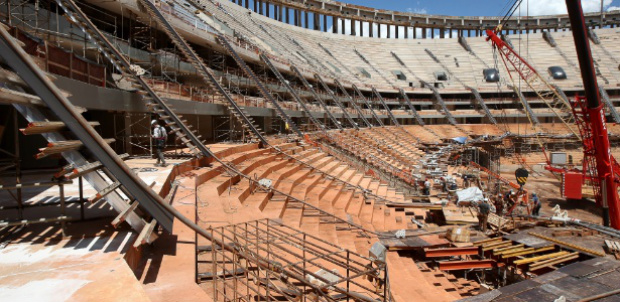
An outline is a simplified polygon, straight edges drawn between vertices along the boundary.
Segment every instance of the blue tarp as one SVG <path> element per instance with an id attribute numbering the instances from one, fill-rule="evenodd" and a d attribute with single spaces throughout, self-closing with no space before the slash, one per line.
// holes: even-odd
<path id="1" fill-rule="evenodd" d="M 452 138 L 452 140 L 457 142 L 461 144 L 465 144 L 466 140 L 467 142 L 467 137 L 454 137 L 456 138 Z"/>

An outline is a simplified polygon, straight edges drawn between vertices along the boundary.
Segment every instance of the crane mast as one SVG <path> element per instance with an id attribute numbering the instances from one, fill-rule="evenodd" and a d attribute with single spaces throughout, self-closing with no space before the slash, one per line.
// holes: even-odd
<path id="1" fill-rule="evenodd" d="M 590 158 L 594 157 L 596 169 L 590 166 L 590 170 L 597 173 L 594 182 L 598 184 L 597 202 L 603 207 L 604 215 L 609 217 L 605 224 L 609 224 L 615 229 L 620 229 L 620 201 L 618 195 L 618 165 L 611 152 L 603 105 L 600 98 L 596 74 L 593 64 L 591 50 L 587 35 L 587 30 L 580 0 L 566 0 L 567 7 L 574 39 L 584 86 L 585 98 L 578 97 L 575 103 L 580 106 L 583 113 L 583 121 L 590 129 L 590 140 L 588 147 L 584 142 L 584 152 L 588 148 L 592 149 Z"/>
<path id="2" fill-rule="evenodd" d="M 605 120 L 605 116 L 599 93 L 596 75 L 593 65 L 590 46 L 587 36 L 587 31 L 580 0 L 566 0 L 567 7 L 584 85 L 585 97 L 578 97 L 572 102 L 565 98 L 557 91 L 556 87 L 543 78 L 533 67 L 497 35 L 503 29 L 501 24 L 493 30 L 486 30 L 487 38 L 499 54 L 514 83 L 513 72 L 528 85 L 529 89 L 536 93 L 540 98 L 567 127 L 574 134 L 582 141 L 584 152 L 584 174 L 591 182 L 594 189 L 597 204 L 603 208 L 603 216 L 604 224 L 620 230 L 620 203 L 617 186 L 620 181 L 620 166 L 612 155 Z"/>

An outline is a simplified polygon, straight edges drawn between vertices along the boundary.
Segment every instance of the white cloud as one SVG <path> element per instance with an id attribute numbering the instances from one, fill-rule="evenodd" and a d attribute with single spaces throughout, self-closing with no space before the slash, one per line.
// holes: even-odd
<path id="1" fill-rule="evenodd" d="M 426 8 L 420 8 L 418 7 L 414 8 L 410 7 L 406 9 L 407 12 L 412 13 L 423 14 L 427 14 L 428 12 Z M 419 1 L 418 4 L 419 6 Z"/>
<path id="2" fill-rule="evenodd" d="M 618 6 L 611 6 L 607 8 L 607 11 L 620 10 L 620 7 Z"/>
<path id="3" fill-rule="evenodd" d="M 528 15 L 532 16 L 566 14 L 567 12 L 565 1 L 555 0 L 533 0 L 529 1 L 527 0 L 522 2 L 519 9 L 522 17 Z M 601 0 L 581 0 L 584 12 L 599 12 L 601 8 Z M 603 0 L 603 4 L 604 10 L 607 10 L 613 2 L 612 0 Z M 514 13 L 517 15 L 519 11 Z"/>

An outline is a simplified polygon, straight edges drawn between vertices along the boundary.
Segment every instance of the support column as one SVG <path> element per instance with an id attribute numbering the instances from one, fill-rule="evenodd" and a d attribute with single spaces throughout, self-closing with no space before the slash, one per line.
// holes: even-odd
<path id="1" fill-rule="evenodd" d="M 244 0 L 245 2 L 244 3 L 244 7 L 247 9 L 249 9 L 249 0 Z"/>
<path id="2" fill-rule="evenodd" d="M 364 36 L 364 23 L 365 22 L 361 21 L 359 23 L 359 36 L 362 37 Z"/>
<path id="3" fill-rule="evenodd" d="M 304 26 L 307 29 L 311 28 L 309 26 L 309 15 L 308 11 L 304 11 Z"/>
<path id="4" fill-rule="evenodd" d="M 261 1 L 258 1 L 259 5 L 259 14 L 264 15 L 264 8 L 263 4 L 265 4 Z"/>
<path id="5" fill-rule="evenodd" d="M 434 39 L 435 35 L 435 28 L 432 28 L 431 31 L 431 38 Z"/>
<path id="6" fill-rule="evenodd" d="M 425 39 L 427 38 L 427 33 L 428 29 L 426 28 L 422 28 L 422 38 Z"/>
<path id="7" fill-rule="evenodd" d="M 321 27 L 320 20 L 320 15 L 316 13 L 313 13 L 314 17 L 314 22 L 313 26 L 314 30 L 320 31 Z"/>
<path id="8" fill-rule="evenodd" d="M 131 125 L 132 125 L 131 119 L 131 115 L 129 112 L 125 112 L 124 114 L 125 138 L 125 152 L 131 155 L 133 154 L 132 149 L 132 139 L 131 141 L 132 133 L 132 129 Z"/>
<path id="9" fill-rule="evenodd" d="M 296 26 L 300 26 L 300 14 L 299 10 L 294 9 L 293 11 L 294 17 L 294 25 Z"/>
<path id="10" fill-rule="evenodd" d="M 327 15 L 323 15 L 323 31 L 326 32 L 327 32 L 327 27 L 328 29 L 327 23 L 327 19 L 328 21 Z"/>
<path id="11" fill-rule="evenodd" d="M 381 25 L 379 22 L 377 25 L 377 29 L 378 29 L 377 31 L 377 35 L 380 39 L 381 37 Z"/>
<path id="12" fill-rule="evenodd" d="M 269 2 L 265 2 L 265 14 L 269 19 L 270 15 L 270 6 Z"/>
<path id="13" fill-rule="evenodd" d="M 452 29 L 448 29 L 449 34 L 449 38 L 452 39 L 453 37 L 453 30 Z"/>
<path id="14" fill-rule="evenodd" d="M 283 6 L 279 6 L 279 19 L 277 19 L 281 22 L 285 21 L 284 20 L 284 11 L 285 11 Z"/>
<path id="15" fill-rule="evenodd" d="M 338 33 L 338 18 L 336 16 L 332 16 L 332 33 Z"/>
<path id="16" fill-rule="evenodd" d="M 440 38 L 443 39 L 445 38 L 445 28 L 440 28 L 439 30 Z"/>
<path id="17" fill-rule="evenodd" d="M 369 22 L 369 37 L 373 37 L 374 35 L 373 30 L 374 32 L 373 28 L 374 24 L 373 22 Z"/>
<path id="18" fill-rule="evenodd" d="M 350 21 L 350 25 L 351 31 L 350 35 L 355 36 L 356 36 L 356 33 L 355 20 L 351 19 Z"/>
<path id="19" fill-rule="evenodd" d="M 404 29 L 405 31 L 404 36 L 405 34 L 405 39 L 409 39 L 409 35 L 408 32 L 409 27 L 405 26 Z"/>
<path id="20" fill-rule="evenodd" d="M 252 10 L 256 13 L 258 13 L 258 2 L 259 1 L 255 0 L 253 2 L 254 10 Z"/>
<path id="21" fill-rule="evenodd" d="M 397 26 L 396 24 L 395 29 L 395 38 L 398 39 L 399 39 L 400 34 L 399 32 L 400 26 Z"/>
<path id="22" fill-rule="evenodd" d="M 412 27 L 413 39 L 417 39 L 417 29 L 414 25 L 414 27 Z"/>
<path id="23" fill-rule="evenodd" d="M 287 7 L 285 7 L 285 23 L 290 24 L 291 20 L 289 8 Z"/>
<path id="24" fill-rule="evenodd" d="M 341 22 L 342 34 L 346 34 L 346 26 L 345 21 L 346 23 L 345 19 L 341 19 Z"/>
<path id="25" fill-rule="evenodd" d="M 391 27 L 388 23 L 386 26 L 387 26 L 387 37 L 388 39 L 391 38 Z"/>

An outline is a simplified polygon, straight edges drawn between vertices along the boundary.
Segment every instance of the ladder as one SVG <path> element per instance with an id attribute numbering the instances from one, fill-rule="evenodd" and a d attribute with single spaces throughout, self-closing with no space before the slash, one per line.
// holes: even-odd
<path id="1" fill-rule="evenodd" d="M 255 140 L 259 140 L 264 144 L 267 142 L 262 133 L 259 129 L 258 126 L 254 125 L 254 121 L 232 98 L 230 94 L 219 82 L 211 70 L 207 67 L 203 61 L 186 41 L 167 20 L 154 3 L 148 0 L 140 0 L 148 12 L 157 22 L 157 23 L 177 47 L 184 55 L 201 77 L 203 81 L 211 90 L 219 93 L 227 102 L 227 108 L 241 124 L 245 131 Z"/>

